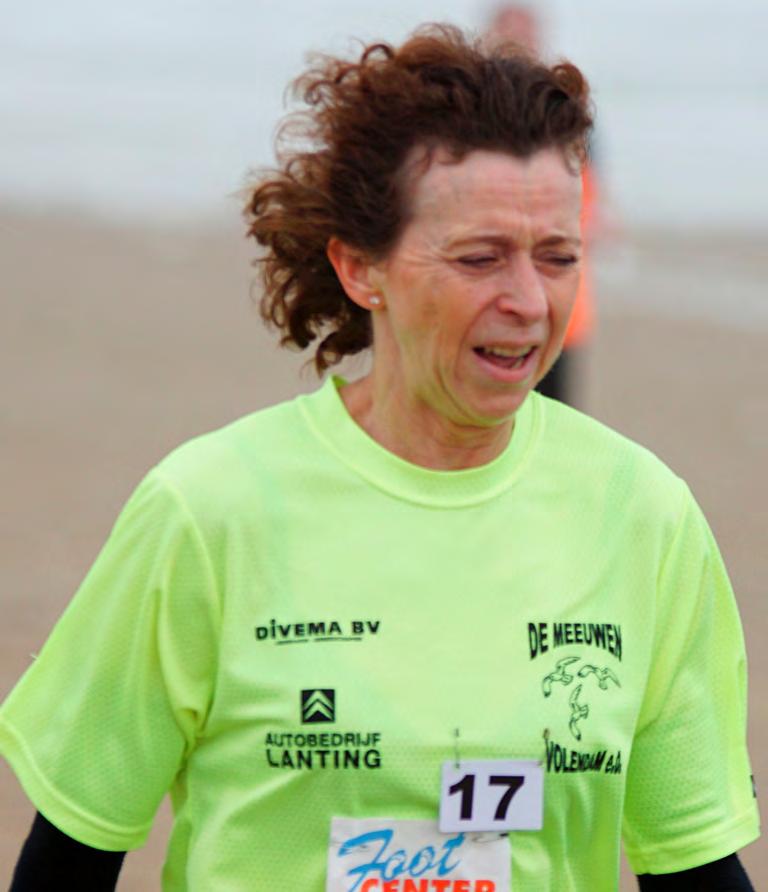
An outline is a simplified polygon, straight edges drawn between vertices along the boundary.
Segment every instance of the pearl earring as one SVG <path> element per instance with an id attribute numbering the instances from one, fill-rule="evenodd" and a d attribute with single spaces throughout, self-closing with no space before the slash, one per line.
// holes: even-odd
<path id="1" fill-rule="evenodd" d="M 378 295 L 374 295 L 369 298 L 369 303 L 373 306 L 379 306 L 381 303 L 381 299 Z"/>

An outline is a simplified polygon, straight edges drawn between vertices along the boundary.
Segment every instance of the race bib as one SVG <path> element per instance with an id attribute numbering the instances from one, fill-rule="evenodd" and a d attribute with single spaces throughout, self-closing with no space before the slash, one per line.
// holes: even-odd
<path id="1" fill-rule="evenodd" d="M 538 830 L 542 828 L 543 810 L 543 768 L 540 762 L 533 760 L 478 760 L 442 763 L 439 828 L 441 832 L 503 832 L 513 830 Z"/>
<path id="2" fill-rule="evenodd" d="M 435 821 L 376 818 L 357 819 L 334 817 L 331 825 L 326 892 L 511 892 L 511 852 L 509 838 L 500 834 L 440 833 Z"/>

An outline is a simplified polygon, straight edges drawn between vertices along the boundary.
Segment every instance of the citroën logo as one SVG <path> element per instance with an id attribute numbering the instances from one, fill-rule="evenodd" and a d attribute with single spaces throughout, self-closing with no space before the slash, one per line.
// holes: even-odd
<path id="1" fill-rule="evenodd" d="M 302 724 L 321 723 L 335 723 L 335 691 L 331 689 L 307 689 L 301 691 L 301 718 Z"/>

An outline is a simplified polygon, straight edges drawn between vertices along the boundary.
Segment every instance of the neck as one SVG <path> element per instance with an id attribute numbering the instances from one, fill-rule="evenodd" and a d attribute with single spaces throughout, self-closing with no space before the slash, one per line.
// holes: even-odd
<path id="1" fill-rule="evenodd" d="M 418 399 L 403 404 L 399 391 L 378 382 L 372 373 L 346 386 L 341 391 L 341 396 L 349 413 L 356 423 L 384 448 L 410 463 L 435 470 L 459 470 L 485 465 L 501 454 L 509 443 L 514 423 L 513 418 L 491 427 L 461 425 L 439 414 Z"/>

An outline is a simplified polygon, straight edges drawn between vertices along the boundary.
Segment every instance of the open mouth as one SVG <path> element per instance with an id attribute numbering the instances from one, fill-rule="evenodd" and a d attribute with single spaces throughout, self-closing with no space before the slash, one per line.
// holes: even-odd
<path id="1" fill-rule="evenodd" d="M 502 369 L 511 370 L 522 368 L 536 348 L 533 345 L 525 348 L 519 348 L 515 349 L 499 347 L 475 347 L 474 352 L 481 358 L 495 366 Z"/>

